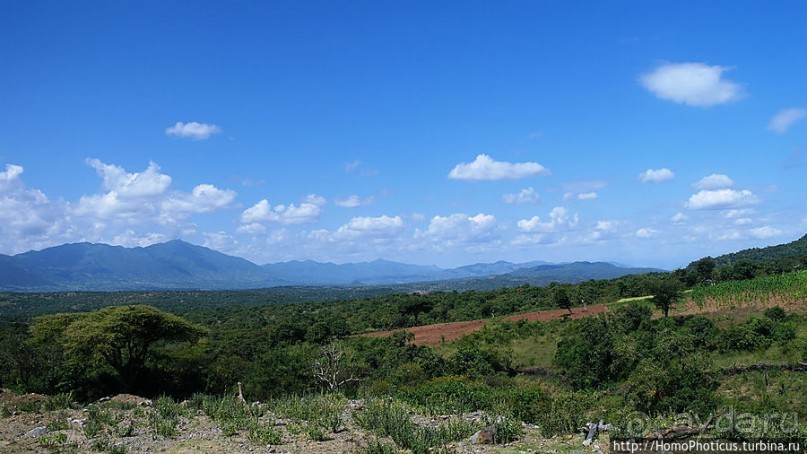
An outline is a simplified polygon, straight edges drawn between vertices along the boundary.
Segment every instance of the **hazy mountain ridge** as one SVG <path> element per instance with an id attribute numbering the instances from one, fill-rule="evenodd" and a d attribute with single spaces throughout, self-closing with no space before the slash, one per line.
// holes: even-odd
<path id="1" fill-rule="evenodd" d="M 504 261 L 474 264 L 451 269 L 442 269 L 436 266 L 414 265 L 382 260 L 346 264 L 322 263 L 309 260 L 257 265 L 245 259 L 231 256 L 179 240 L 143 247 L 128 248 L 103 244 L 73 243 L 11 256 L 0 255 L 0 291 L 140 290 L 197 289 L 203 290 L 260 288 L 282 286 L 358 286 L 423 284 L 416 287 L 456 289 L 513 285 L 522 283 L 577 282 L 582 280 L 617 277 L 628 274 L 658 271 L 650 268 L 622 268 L 611 264 L 582 262 L 555 264 L 537 261 L 518 264 Z"/>

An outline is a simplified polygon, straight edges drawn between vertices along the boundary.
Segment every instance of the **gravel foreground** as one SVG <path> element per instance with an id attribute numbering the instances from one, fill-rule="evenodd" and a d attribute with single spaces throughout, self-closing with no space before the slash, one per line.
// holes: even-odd
<path id="1" fill-rule="evenodd" d="M 340 429 L 313 437 L 305 428 L 307 422 L 268 412 L 258 417 L 258 422 L 275 436 L 272 444 L 244 428 L 228 428 L 227 424 L 213 419 L 201 410 L 193 409 L 187 401 L 175 406 L 185 409 L 168 426 L 160 425 L 160 407 L 151 400 L 131 395 L 119 395 L 85 406 L 69 405 L 65 408 L 52 409 L 52 398 L 37 394 L 18 395 L 3 389 L 0 396 L 0 453 L 96 452 L 119 453 L 324 453 L 413 452 L 398 449 L 391 439 L 377 435 L 358 426 L 353 415 L 363 411 L 363 400 L 348 401 L 342 410 Z M 472 438 L 450 443 L 429 452 L 482 453 L 532 453 L 607 452 L 607 439 L 599 440 L 586 449 L 581 446 L 582 437 L 573 436 L 544 439 L 540 437 L 540 430 L 535 426 L 524 425 L 522 437 L 507 444 L 481 444 Z M 420 426 L 438 426 L 450 417 L 446 416 L 428 417 L 412 413 L 411 419 Z M 481 411 L 460 416 L 465 420 L 479 427 L 484 427 L 485 416 Z"/>

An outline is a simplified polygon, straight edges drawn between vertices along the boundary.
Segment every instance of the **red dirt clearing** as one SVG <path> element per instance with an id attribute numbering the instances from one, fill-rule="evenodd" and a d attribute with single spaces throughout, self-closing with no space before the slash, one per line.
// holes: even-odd
<path id="1" fill-rule="evenodd" d="M 444 341 L 453 341 L 466 334 L 480 330 L 487 323 L 486 319 L 480 320 L 446 323 L 427 325 L 407 328 L 404 330 L 414 335 L 413 343 L 417 345 L 437 345 Z M 577 319 L 591 316 L 595 316 L 608 310 L 605 305 L 595 305 L 584 308 L 573 308 L 571 316 L 568 310 L 563 309 L 540 311 L 514 315 L 503 317 L 504 320 L 511 321 L 525 320 L 532 321 L 544 321 L 561 319 L 567 317 Z M 366 337 L 388 337 L 399 330 L 390 330 L 392 331 L 375 332 L 362 335 Z"/>

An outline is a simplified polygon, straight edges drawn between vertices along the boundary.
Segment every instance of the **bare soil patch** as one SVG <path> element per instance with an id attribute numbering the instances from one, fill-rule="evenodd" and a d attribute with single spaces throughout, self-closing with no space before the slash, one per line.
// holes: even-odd
<path id="1" fill-rule="evenodd" d="M 480 330 L 487 323 L 488 319 L 436 324 L 408 328 L 404 330 L 411 333 L 415 336 L 412 342 L 417 345 L 437 345 L 443 342 L 453 341 L 466 334 Z M 507 321 L 525 320 L 530 321 L 545 321 L 561 319 L 567 317 L 575 319 L 598 315 L 609 311 L 605 305 L 593 305 L 593 306 L 573 308 L 571 313 L 567 310 L 563 309 L 539 311 L 502 317 Z M 389 337 L 399 329 L 365 334 L 366 337 Z"/>

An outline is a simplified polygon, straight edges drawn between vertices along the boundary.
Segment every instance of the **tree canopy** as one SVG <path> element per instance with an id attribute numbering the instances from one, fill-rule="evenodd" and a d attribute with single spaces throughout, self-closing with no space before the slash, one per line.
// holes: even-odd
<path id="1" fill-rule="evenodd" d="M 81 361 L 99 360 L 111 366 L 116 372 L 124 390 L 130 390 L 144 367 L 154 345 L 161 342 L 193 342 L 206 335 L 207 331 L 178 316 L 160 311 L 154 307 L 142 305 L 133 306 L 110 306 L 92 313 L 57 314 L 36 318 L 30 329 L 34 340 L 41 342 L 54 342 L 60 346 L 67 357 Z"/>

